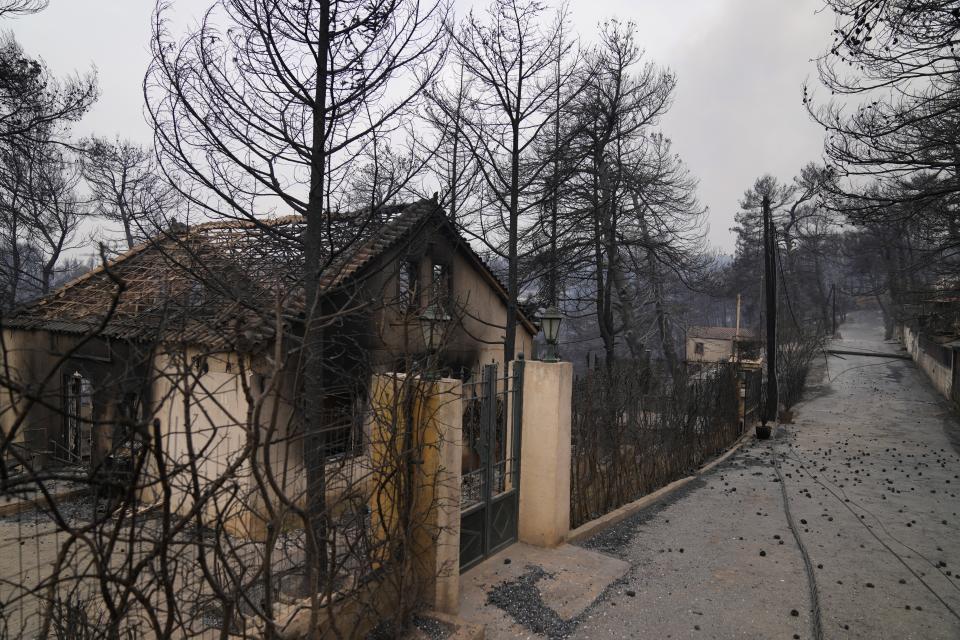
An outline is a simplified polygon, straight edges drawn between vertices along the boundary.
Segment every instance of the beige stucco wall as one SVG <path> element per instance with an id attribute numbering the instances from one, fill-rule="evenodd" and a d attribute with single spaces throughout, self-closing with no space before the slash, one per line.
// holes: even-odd
<path id="1" fill-rule="evenodd" d="M 381 552 L 395 557 L 398 545 L 408 545 L 408 555 L 412 553 L 411 588 L 422 591 L 419 595 L 433 608 L 446 613 L 456 614 L 459 606 L 460 494 L 462 452 L 462 386 L 460 380 L 448 379 L 426 381 L 418 376 L 408 377 L 403 373 L 374 376 L 371 393 L 372 424 L 369 451 L 371 463 L 371 488 L 369 499 L 373 536 L 382 542 Z M 408 449 L 418 461 L 412 470 L 413 498 L 410 504 L 403 503 L 404 462 Z M 405 522 L 399 517 L 402 509 L 407 515 Z M 409 425 L 409 443 L 406 436 L 405 425 Z"/>
<path id="2" fill-rule="evenodd" d="M 266 534 L 266 523 L 271 520 L 283 526 L 300 526 L 292 520 L 294 511 L 290 506 L 303 507 L 306 493 L 306 473 L 304 468 L 302 427 L 295 419 L 293 399 L 298 382 L 289 371 L 274 371 L 262 363 L 247 363 L 241 372 L 237 354 L 205 354 L 207 370 L 201 373 L 196 367 L 187 375 L 183 368 L 184 357 L 180 354 L 159 354 L 155 361 L 152 393 L 156 402 L 152 416 L 160 421 L 165 457 L 170 468 L 186 464 L 194 465 L 202 490 L 217 482 L 224 486 L 204 508 L 204 518 L 224 520 L 231 534 L 261 540 Z M 335 507 L 347 493 L 364 493 L 369 469 L 365 451 L 352 455 L 340 455 L 326 463 L 327 503 Z M 188 513 L 194 503 L 189 473 L 182 473 L 172 481 L 174 510 L 182 514 Z M 159 500 L 159 491 L 145 491 L 144 500 Z M 202 355 L 195 349 L 186 353 L 187 363 Z M 242 463 L 236 464 L 249 446 Z M 245 374 L 247 383 L 245 392 L 242 378 Z M 189 391 L 189 404 L 184 404 Z"/>
<path id="3" fill-rule="evenodd" d="M 38 332 L 4 329 L 2 333 L 3 344 L 0 348 L 0 381 L 0 428 L 6 436 L 16 426 L 15 442 L 29 445 L 37 451 L 50 449 L 50 440 L 59 434 L 62 423 L 62 417 L 59 410 L 61 402 L 61 373 L 58 366 L 59 359 L 54 350 L 54 338 L 45 332 Z M 28 387 L 37 398 L 30 402 L 17 391 Z M 49 376 L 48 383 L 39 384 Z"/>
<path id="4" fill-rule="evenodd" d="M 108 341 L 98 338 L 87 340 L 81 345 L 82 336 L 7 328 L 3 330 L 0 348 L 0 429 L 8 435 L 16 424 L 14 441 L 26 446 L 35 464 L 45 467 L 66 456 L 59 443 L 66 422 L 63 383 L 65 377 L 79 372 L 91 383 L 84 389 L 92 392 L 92 396 L 86 396 L 81 409 L 83 440 L 82 452 L 96 463 L 109 448 L 113 426 L 117 422 L 116 405 L 122 393 L 123 383 L 132 379 L 131 369 L 134 365 L 113 353 Z"/>
<path id="5" fill-rule="evenodd" d="M 530 361 L 525 364 L 524 373 L 519 518 L 519 540 L 533 545 L 551 547 L 562 543 L 570 529 L 571 451 L 571 437 L 573 366 L 568 362 L 553 363 Z"/>
<path id="6" fill-rule="evenodd" d="M 686 357 L 688 362 L 695 362 L 699 361 L 708 362 L 728 362 L 732 354 L 732 341 L 706 338 L 688 337 L 686 343 Z M 698 341 L 704 343 L 704 353 L 701 355 L 695 353 L 695 346 Z"/>
<path id="7" fill-rule="evenodd" d="M 902 332 L 904 345 L 917 365 L 928 377 L 934 386 L 944 397 L 949 399 L 952 385 L 952 369 L 944 365 L 937 359 L 929 355 L 920 348 L 918 334 L 914 333 L 909 326 L 904 326 Z"/>
<path id="8" fill-rule="evenodd" d="M 213 483 L 224 482 L 224 489 L 204 501 L 203 514 L 206 521 L 222 520 L 235 533 L 242 533 L 241 519 L 248 498 L 249 462 L 243 461 L 237 464 L 246 445 L 247 401 L 242 389 L 236 356 L 224 354 L 212 354 L 204 356 L 194 351 L 183 353 L 162 353 L 155 356 L 152 390 L 155 403 L 152 414 L 158 422 L 167 470 L 181 468 L 185 471 L 168 475 L 172 493 L 172 510 L 185 514 L 193 508 L 195 499 L 192 478 L 197 475 L 201 492 L 208 490 Z M 150 503 L 160 499 L 160 487 L 147 484 L 142 498 Z M 208 370 L 204 371 L 197 365 L 189 365 L 195 357 L 203 357 Z M 154 463 L 147 472 L 155 478 L 160 474 Z"/>
<path id="9" fill-rule="evenodd" d="M 276 372 L 259 367 L 259 373 L 264 374 L 265 392 L 260 394 L 255 383 L 249 386 L 254 390 L 252 420 L 259 428 L 259 442 L 269 446 L 269 468 L 264 461 L 264 456 L 261 452 L 253 462 L 259 469 L 262 478 L 269 476 L 274 480 L 261 486 L 251 481 L 251 492 L 253 496 L 249 502 L 251 517 L 247 526 L 251 537 L 263 537 L 266 521 L 272 518 L 296 528 L 294 506 L 301 508 L 306 504 L 307 477 L 304 461 L 304 430 L 296 415 L 293 401 L 299 387 L 292 365 L 286 370 Z M 369 433 L 369 425 L 358 434 L 360 445 L 356 451 L 329 457 L 325 466 L 327 503 L 336 512 L 348 497 L 363 499 L 368 490 L 370 469 L 369 452 L 366 447 Z M 273 510 L 266 509 L 268 498 Z"/>
<path id="10" fill-rule="evenodd" d="M 495 286 L 462 252 L 454 251 L 447 245 L 441 243 L 423 249 L 413 256 L 419 263 L 420 297 L 419 308 L 423 308 L 430 304 L 431 269 L 434 261 L 450 265 L 452 276 L 453 299 L 449 307 L 452 318 L 442 351 L 443 362 L 476 370 L 484 364 L 495 362 L 502 366 L 507 309 Z M 400 261 L 407 256 L 403 253 L 394 253 L 385 260 L 385 267 L 368 279 L 368 287 L 378 307 L 374 313 L 374 358 L 380 371 L 390 370 L 389 364 L 398 357 L 423 351 L 424 347 L 421 328 L 416 317 L 417 311 L 406 313 L 398 299 L 398 273 Z M 518 321 L 515 353 L 531 356 L 533 352 L 533 333 Z"/>
<path id="11" fill-rule="evenodd" d="M 507 310 L 504 301 L 481 273 L 472 267 L 464 256 L 457 254 L 454 261 L 453 272 L 455 305 L 459 325 L 452 336 L 448 347 L 450 351 L 465 354 L 476 353 L 477 363 L 481 365 L 496 362 L 502 366 Z M 517 328 L 517 342 L 514 356 L 522 353 L 528 357 L 532 356 L 533 335 L 519 322 Z"/>

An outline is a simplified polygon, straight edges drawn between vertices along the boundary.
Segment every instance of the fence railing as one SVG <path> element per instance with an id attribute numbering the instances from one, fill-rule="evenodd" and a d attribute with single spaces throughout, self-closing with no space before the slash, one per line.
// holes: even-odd
<path id="1" fill-rule="evenodd" d="M 630 362 L 621 362 L 610 368 L 592 369 L 575 381 L 573 395 L 571 494 L 571 526 L 576 527 L 657 489 L 687 474 L 708 459 L 728 448 L 741 434 L 738 413 L 738 384 L 734 365 L 727 364 L 701 369 L 695 375 L 676 380 L 650 378 L 642 367 Z M 750 377 L 747 382 L 747 410 L 752 413 L 760 400 L 759 376 L 755 382 Z"/>

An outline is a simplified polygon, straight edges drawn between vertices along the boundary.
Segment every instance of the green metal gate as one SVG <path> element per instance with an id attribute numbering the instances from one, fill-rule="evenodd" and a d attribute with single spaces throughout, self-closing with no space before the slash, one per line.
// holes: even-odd
<path id="1" fill-rule="evenodd" d="M 485 365 L 479 380 L 465 383 L 463 389 L 463 465 L 461 481 L 460 570 L 464 571 L 517 540 L 519 500 L 522 395 L 524 362 L 521 356 L 513 365 L 513 373 L 499 376 L 497 364 Z"/>

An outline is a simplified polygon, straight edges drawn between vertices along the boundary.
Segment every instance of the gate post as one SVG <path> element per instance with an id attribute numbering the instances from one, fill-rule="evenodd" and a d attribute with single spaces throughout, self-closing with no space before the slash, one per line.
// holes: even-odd
<path id="1" fill-rule="evenodd" d="M 462 437 L 462 384 L 459 380 L 443 379 L 435 382 L 434 393 L 431 399 L 434 427 L 425 437 L 433 450 L 426 455 L 421 469 L 426 485 L 421 489 L 435 505 L 432 511 L 436 536 L 432 552 L 428 554 L 427 570 L 434 582 L 428 600 L 437 611 L 454 615 L 459 612 L 459 584 L 460 516 L 461 491 L 460 484 L 463 442 Z M 430 477 L 434 478 L 431 486 Z"/>
<path id="2" fill-rule="evenodd" d="M 570 529 L 571 439 L 573 364 L 568 362 L 525 361 L 523 375 L 522 434 L 519 521 L 518 540 L 535 546 L 550 547 L 562 544 Z"/>
<path id="3" fill-rule="evenodd" d="M 454 379 L 427 380 L 400 373 L 374 375 L 371 398 L 373 419 L 369 429 L 369 448 L 372 492 L 368 497 L 374 537 L 388 550 L 391 544 L 407 544 L 409 563 L 400 570 L 412 572 L 413 580 L 407 584 L 430 607 L 443 613 L 456 614 L 459 606 L 460 483 L 462 443 L 462 383 Z M 401 521 L 398 503 L 406 490 L 400 483 L 409 481 L 412 495 L 406 522 Z M 401 435 L 404 429 L 409 431 L 410 444 L 405 446 Z M 407 446 L 414 459 L 407 459 Z"/>

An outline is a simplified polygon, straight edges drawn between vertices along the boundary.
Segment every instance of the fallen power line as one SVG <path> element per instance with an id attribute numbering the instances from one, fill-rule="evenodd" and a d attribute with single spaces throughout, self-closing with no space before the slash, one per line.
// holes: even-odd
<path id="1" fill-rule="evenodd" d="M 881 352 L 871 351 L 862 351 L 835 349 L 829 348 L 825 351 L 831 355 L 843 355 L 860 356 L 886 358 L 894 359 L 911 360 L 911 358 L 908 354 L 900 353 Z"/>

